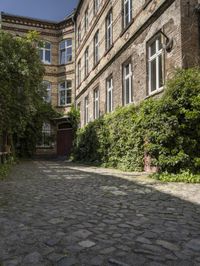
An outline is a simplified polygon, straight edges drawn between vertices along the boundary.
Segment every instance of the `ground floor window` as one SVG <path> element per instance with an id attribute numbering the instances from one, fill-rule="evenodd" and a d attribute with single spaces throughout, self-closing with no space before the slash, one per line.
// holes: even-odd
<path id="1" fill-rule="evenodd" d="M 94 91 L 94 119 L 100 118 L 99 117 L 99 88 L 96 88 Z"/>
<path id="2" fill-rule="evenodd" d="M 53 146 L 53 136 L 51 127 L 50 123 L 46 122 L 43 125 L 42 129 L 41 138 L 37 146 L 43 148 L 48 148 Z"/>
<path id="3" fill-rule="evenodd" d="M 131 62 L 129 61 L 123 65 L 123 99 L 124 105 L 130 104 L 133 100 L 132 85 L 132 69 Z"/>
<path id="4" fill-rule="evenodd" d="M 64 106 L 68 105 L 72 103 L 72 82 L 70 80 L 66 80 L 68 81 L 65 81 L 59 84 L 59 106 Z"/>
<path id="5" fill-rule="evenodd" d="M 108 78 L 106 82 L 106 102 L 107 112 L 112 112 L 113 110 L 113 80 L 112 76 Z"/>

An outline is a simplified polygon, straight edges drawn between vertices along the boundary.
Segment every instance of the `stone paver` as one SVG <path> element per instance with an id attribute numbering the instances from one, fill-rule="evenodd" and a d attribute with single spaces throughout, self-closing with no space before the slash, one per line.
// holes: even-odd
<path id="1" fill-rule="evenodd" d="M 149 179 L 144 174 L 136 173 L 124 173 L 114 170 L 80 166 L 64 162 L 52 161 L 27 161 L 16 166 L 8 180 L 0 183 L 0 265 L 7 266 L 39 266 L 62 265 L 67 266 L 71 265 L 84 266 L 97 265 L 101 266 L 174 265 L 200 265 L 200 184 L 165 184 Z"/>

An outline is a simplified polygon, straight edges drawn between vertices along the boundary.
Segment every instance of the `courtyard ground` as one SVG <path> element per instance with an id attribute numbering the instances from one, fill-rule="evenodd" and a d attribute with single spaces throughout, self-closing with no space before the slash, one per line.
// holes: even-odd
<path id="1" fill-rule="evenodd" d="M 0 265 L 7 266 L 23 265 L 28 266 L 52 265 L 65 266 L 73 265 L 82 266 L 98 265 L 103 266 L 128 266 L 146 265 L 150 266 L 169 265 L 179 265 L 183 266 L 200 265 L 200 184 L 161 183 L 150 179 L 143 174 L 131 173 L 123 173 L 119 171 L 92 167 L 87 167 L 55 161 L 28 161 L 15 166 L 8 180 L 0 183 Z"/>

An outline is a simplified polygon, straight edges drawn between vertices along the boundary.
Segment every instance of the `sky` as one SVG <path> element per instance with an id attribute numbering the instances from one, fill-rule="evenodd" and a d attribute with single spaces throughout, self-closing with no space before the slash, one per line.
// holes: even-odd
<path id="1" fill-rule="evenodd" d="M 0 0 L 0 11 L 13 14 L 15 15 L 26 16 L 34 18 L 44 19 L 47 20 L 60 21 L 72 12 L 75 7 L 77 6 L 78 0 Z"/>

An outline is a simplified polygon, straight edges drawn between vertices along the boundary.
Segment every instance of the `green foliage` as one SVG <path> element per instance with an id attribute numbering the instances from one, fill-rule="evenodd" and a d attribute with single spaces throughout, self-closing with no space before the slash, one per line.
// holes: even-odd
<path id="1" fill-rule="evenodd" d="M 2 180 L 6 179 L 6 178 L 8 175 L 10 171 L 13 164 L 14 164 L 14 160 L 11 156 L 8 161 L 4 164 L 0 164 L 0 180 Z"/>
<path id="2" fill-rule="evenodd" d="M 38 135 L 41 131 L 42 125 L 46 118 L 52 118 L 52 114 L 56 115 L 52 108 L 49 104 L 45 103 L 43 99 L 46 93 L 46 89 L 42 84 L 43 77 L 45 69 L 39 57 L 37 49 L 38 35 L 36 32 L 31 32 L 25 37 L 15 37 L 0 30 L 0 108 L 0 136 L 3 130 L 4 131 L 13 137 L 14 142 L 21 146 L 21 150 L 27 150 L 27 153 L 32 153 L 34 149 Z"/>
<path id="3" fill-rule="evenodd" d="M 200 183 L 200 174 L 194 174 L 188 171 L 185 171 L 178 174 L 171 174 L 166 172 L 162 173 L 159 173 L 151 175 L 151 177 L 157 180 L 165 182 L 177 182 L 194 183 Z"/>
<path id="4" fill-rule="evenodd" d="M 80 110 L 77 110 L 73 104 L 70 111 L 68 114 L 69 119 L 72 125 L 72 127 L 74 130 L 75 131 L 77 130 L 80 122 Z"/>
<path id="5" fill-rule="evenodd" d="M 83 161 L 102 164 L 108 167 L 115 167 L 124 170 L 142 170 L 143 164 L 143 148 L 143 141 L 142 136 L 140 133 L 140 127 L 137 121 L 137 112 L 134 106 L 128 106 L 130 107 L 118 108 L 116 111 L 90 123 L 85 127 L 79 130 L 77 134 L 74 151 L 74 158 L 79 161 Z"/>
<path id="6" fill-rule="evenodd" d="M 141 109 L 142 117 L 142 123 L 144 130 L 144 134 L 146 142 L 145 149 L 153 159 L 152 163 L 157 166 L 161 172 L 179 173 L 182 170 L 186 170 L 188 169 L 193 172 L 200 172 L 200 111 L 200 73 L 199 69 L 189 69 L 187 70 L 178 70 L 173 78 L 167 84 L 166 92 L 160 100 L 151 100 L 144 104 Z"/>
<path id="7" fill-rule="evenodd" d="M 187 70 L 177 70 L 173 78 L 167 83 L 165 92 L 161 98 L 157 99 L 150 99 L 145 101 L 137 108 L 133 106 L 118 108 L 116 111 L 88 124 L 85 128 L 78 130 L 74 150 L 74 158 L 79 161 L 93 162 L 97 162 L 104 165 L 119 168 L 125 170 L 142 170 L 144 163 L 144 153 L 150 155 L 152 162 L 152 166 L 157 166 L 160 172 L 177 173 L 188 170 L 193 173 L 200 172 L 200 74 L 200 69 L 189 69 Z"/>

